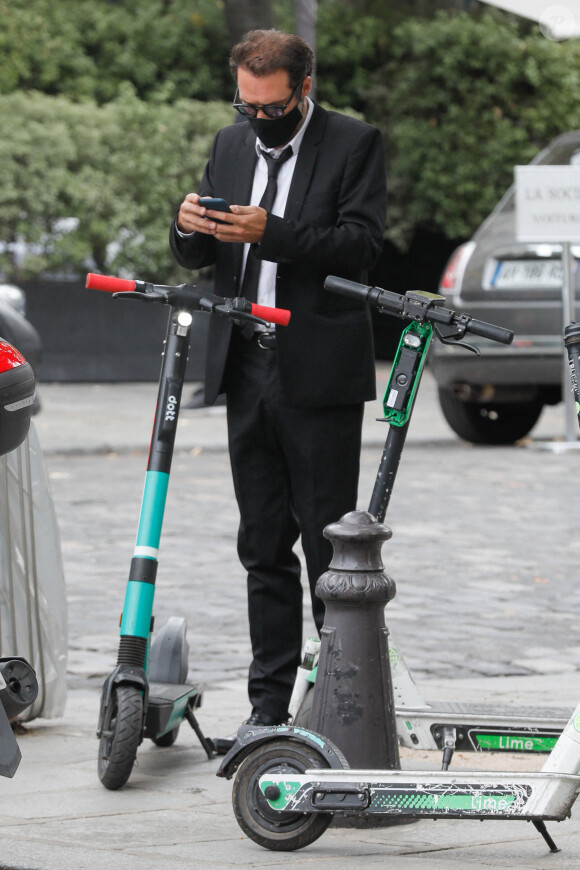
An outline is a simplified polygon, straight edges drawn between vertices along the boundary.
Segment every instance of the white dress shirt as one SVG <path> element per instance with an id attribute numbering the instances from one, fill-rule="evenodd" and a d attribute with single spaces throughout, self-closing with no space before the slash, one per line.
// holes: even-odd
<path id="1" fill-rule="evenodd" d="M 283 216 L 286 206 L 287 200 L 300 146 L 313 111 L 313 102 L 307 97 L 308 109 L 304 122 L 292 140 L 282 148 L 267 148 L 256 139 L 256 151 L 258 155 L 258 160 L 256 165 L 250 202 L 254 204 L 259 203 L 266 188 L 268 175 L 266 161 L 259 151 L 263 150 L 275 156 L 279 156 L 282 150 L 288 147 L 292 147 L 293 155 L 281 167 L 278 175 L 277 194 L 271 213 L 277 216 Z M 261 265 L 257 296 L 258 304 L 272 307 L 276 305 L 275 299 L 277 263 L 263 259 Z M 240 286 L 243 286 L 243 275 L 249 244 L 244 245 L 243 266 Z"/>

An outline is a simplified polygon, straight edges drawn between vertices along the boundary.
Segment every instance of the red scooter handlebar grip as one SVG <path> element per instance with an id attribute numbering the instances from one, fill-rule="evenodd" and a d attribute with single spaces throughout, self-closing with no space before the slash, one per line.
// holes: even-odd
<path id="1" fill-rule="evenodd" d="M 267 307 L 252 303 L 251 314 L 269 322 L 284 326 L 288 325 L 291 315 L 290 310 Z"/>
<path id="2" fill-rule="evenodd" d="M 87 273 L 86 289 L 93 289 L 112 293 L 121 292 L 131 292 L 135 290 L 136 283 L 134 280 L 130 280 L 93 273 Z"/>

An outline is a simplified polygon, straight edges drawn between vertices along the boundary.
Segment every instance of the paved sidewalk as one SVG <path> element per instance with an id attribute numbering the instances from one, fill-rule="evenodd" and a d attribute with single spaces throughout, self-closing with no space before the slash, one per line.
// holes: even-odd
<path id="1" fill-rule="evenodd" d="M 67 453 L 123 452 L 147 448 L 150 439 L 157 394 L 157 383 L 70 384 L 56 383 L 46 384 L 41 382 L 38 389 L 43 411 L 34 420 L 45 454 L 62 452 Z M 217 407 L 181 411 L 175 449 L 189 450 L 198 449 L 227 450 L 225 407 Z M 442 415 L 436 395 L 436 386 L 428 369 L 423 376 L 407 437 L 407 441 L 439 441 L 453 442 L 457 440 Z M 387 436 L 387 425 L 376 421 L 382 416 L 382 400 L 390 372 L 390 363 L 377 363 L 377 400 L 366 404 L 363 431 L 363 443 L 368 446 L 382 446 Z M 563 406 L 546 407 L 532 434 L 535 440 L 561 438 L 565 432 Z M 190 397 L 194 385 L 186 384 L 183 395 L 184 403 Z"/>
<path id="2" fill-rule="evenodd" d="M 19 738 L 23 760 L 13 780 L 0 779 L 0 869 L 37 870 L 165 870 L 168 864 L 192 868 L 311 866 L 323 870 L 364 866 L 412 870 L 482 867 L 571 870 L 580 868 L 580 809 L 565 823 L 547 825 L 562 852 L 552 856 L 532 826 L 521 822 L 431 821 L 374 830 L 330 828 L 317 843 L 298 853 L 274 853 L 262 849 L 242 835 L 231 808 L 231 783 L 216 778 L 217 761 L 208 761 L 191 729 L 184 724 L 175 746 L 162 750 L 146 740 L 127 787 L 109 793 L 98 781 L 96 728 L 100 685 L 115 661 L 117 622 L 133 542 L 156 392 L 152 384 L 39 385 L 43 410 L 34 422 L 45 454 L 60 526 L 69 604 L 70 643 L 68 703 L 63 720 L 31 722 Z M 577 512 L 578 454 L 544 454 L 534 447 L 562 436 L 562 407 L 546 410 L 526 447 L 486 449 L 459 443 L 441 417 L 430 373 L 425 375 L 388 521 L 395 533 L 384 552 L 386 569 L 397 579 L 398 597 L 387 608 L 387 620 L 427 698 L 525 705 L 575 706 L 580 666 Z M 248 715 L 245 678 L 249 655 L 243 581 L 235 553 L 236 513 L 229 476 L 223 408 L 182 412 L 161 551 L 159 619 L 183 608 L 189 627 L 191 679 L 208 683 L 198 720 L 208 736 L 227 735 Z M 365 415 L 361 507 L 371 487 L 387 427 L 374 421 L 381 411 L 378 401 Z M 455 754 L 453 769 L 541 769 L 541 757 Z M 403 752 L 404 767 L 438 769 L 440 754 Z M 378 366 L 379 384 L 386 383 L 387 366 Z"/>
<path id="3" fill-rule="evenodd" d="M 324 870 L 365 866 L 398 870 L 464 870 L 475 867 L 515 868 L 519 870 L 577 870 L 579 865 L 580 825 L 578 813 L 564 823 L 547 825 L 562 853 L 552 855 L 531 825 L 520 822 L 437 821 L 425 820 L 415 824 L 373 830 L 329 829 L 320 840 L 298 853 L 274 853 L 260 848 L 244 836 L 235 821 L 231 804 L 231 783 L 215 777 L 217 761 L 207 761 L 191 730 L 185 725 L 174 747 L 159 750 L 149 741 L 139 750 L 137 765 L 125 789 L 113 793 L 101 787 L 96 774 L 97 741 L 94 736 L 98 699 L 96 692 L 79 690 L 70 693 L 67 714 L 61 722 L 33 723 L 27 736 L 20 739 L 24 759 L 13 781 L 0 781 L 1 867 L 52 870 L 165 870 L 169 865 L 204 870 L 227 868 L 311 867 Z M 220 684 L 208 691 L 198 717 L 210 734 L 229 717 L 237 724 L 247 712 L 245 690 L 241 679 Z M 491 679 L 451 685 L 453 695 L 503 700 L 494 693 L 499 681 Z M 457 756 L 453 766 L 458 770 L 468 767 L 516 765 L 504 756 Z M 425 760 L 426 752 L 421 759 L 409 754 L 402 760 L 405 766 L 437 768 L 440 758 Z M 432 693 L 449 698 L 449 685 L 431 684 Z M 536 771 L 542 762 L 528 755 L 525 766 Z M 561 684 L 552 678 L 543 682 L 546 694 Z"/>

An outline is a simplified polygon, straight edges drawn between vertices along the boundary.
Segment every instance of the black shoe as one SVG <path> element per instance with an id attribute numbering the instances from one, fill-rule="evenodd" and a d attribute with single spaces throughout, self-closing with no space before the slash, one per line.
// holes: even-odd
<path id="1" fill-rule="evenodd" d="M 245 725 L 264 726 L 275 726 L 283 724 L 279 717 L 275 717 L 257 708 L 253 708 L 251 716 L 243 723 Z"/>
<path id="2" fill-rule="evenodd" d="M 279 717 L 275 717 L 268 714 L 258 708 L 253 708 L 252 712 L 249 718 L 242 723 L 244 725 L 250 725 L 260 727 L 276 726 L 285 723 L 281 721 Z M 236 733 L 225 738 L 215 738 L 213 741 L 217 755 L 225 755 L 231 749 L 235 742 L 237 735 Z"/>

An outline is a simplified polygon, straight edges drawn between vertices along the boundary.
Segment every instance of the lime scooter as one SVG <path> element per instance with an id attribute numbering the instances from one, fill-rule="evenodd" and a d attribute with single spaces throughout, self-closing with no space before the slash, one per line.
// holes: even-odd
<path id="1" fill-rule="evenodd" d="M 573 711 L 566 708 L 552 707 L 501 706 L 426 700 L 418 689 L 399 646 L 390 633 L 389 648 L 397 733 L 400 744 L 409 749 L 443 751 L 442 769 L 448 769 L 454 750 L 549 754 Z M 444 298 L 420 292 L 410 292 L 403 297 L 373 288 L 368 294 L 370 303 L 380 312 L 396 315 L 412 322 L 403 330 L 383 399 L 384 422 L 391 424 L 367 512 L 383 523 L 389 505 L 418 390 L 434 332 L 439 340 L 477 351 L 477 347 L 461 342 L 466 331 L 496 339 L 501 335 L 496 326 L 476 332 L 479 323 L 463 315 L 453 320 L 452 313 L 442 307 Z M 292 724 L 308 728 L 320 643 L 317 638 L 309 638 L 305 644 L 302 664 L 298 671 L 289 709 Z M 350 288 L 338 279 L 330 277 L 326 285 L 331 289 Z"/>
<path id="2" fill-rule="evenodd" d="M 89 273 L 86 287 L 112 293 L 114 297 L 166 305 L 170 307 L 156 407 L 136 541 L 120 624 L 120 637 L 117 665 L 103 685 L 97 735 L 99 739 L 98 774 L 103 786 L 112 790 L 121 788 L 129 779 L 139 746 L 145 736 L 161 747 L 173 745 L 183 719 L 189 721 L 209 759 L 216 755 L 213 743 L 203 735 L 194 712 L 202 703 L 201 688 L 187 683 L 188 651 L 185 619 L 173 616 L 153 640 L 153 606 L 160 540 L 194 312 L 201 311 L 228 318 L 237 326 L 250 322 L 269 327 L 272 323 L 287 325 L 291 312 L 256 305 L 240 297 L 229 299 L 205 293 L 193 285 L 165 286 Z"/>
<path id="3" fill-rule="evenodd" d="M 242 830 L 259 845 L 272 850 L 291 851 L 308 845 L 320 837 L 336 815 L 363 818 L 380 815 L 398 818 L 516 819 L 532 821 L 552 852 L 558 850 L 545 825 L 546 820 L 562 820 L 568 816 L 580 789 L 580 703 L 568 720 L 539 773 L 479 772 L 376 770 L 351 770 L 342 752 L 328 739 L 297 725 L 263 728 L 241 727 L 236 742 L 219 767 L 218 776 L 235 777 L 232 797 L 235 816 Z M 393 365 L 393 375 L 386 396 L 386 406 L 401 416 L 397 434 L 385 445 L 400 456 L 413 397 L 406 388 L 412 380 L 416 387 L 433 326 L 441 340 L 458 342 L 468 333 L 508 343 L 513 336 L 506 330 L 442 308 L 443 298 L 421 293 L 396 294 L 331 277 L 326 282 L 327 289 L 365 300 L 379 309 L 411 321 Z M 383 457 L 371 503 L 377 520 L 385 510 L 397 469 Z M 411 715 L 409 733 L 416 733 Z M 580 326 L 577 335 L 580 348 Z"/>

